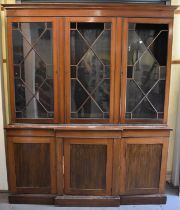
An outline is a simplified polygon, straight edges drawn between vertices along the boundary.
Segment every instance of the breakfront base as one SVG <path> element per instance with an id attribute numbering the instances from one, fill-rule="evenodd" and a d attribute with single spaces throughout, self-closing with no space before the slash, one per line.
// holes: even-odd
<path id="1" fill-rule="evenodd" d="M 121 201 L 120 204 L 123 205 L 143 205 L 150 204 L 148 205 L 153 204 L 166 204 L 167 198 L 168 197 L 164 194 L 155 194 L 151 195 L 138 195 L 126 196 L 122 196 L 120 197 Z"/>
<path id="2" fill-rule="evenodd" d="M 115 207 L 120 206 L 120 196 L 70 196 L 64 195 L 66 196 L 57 196 L 55 199 L 55 205 L 58 206 L 65 206 L 70 207 L 68 206 L 85 207 Z"/>
<path id="3" fill-rule="evenodd" d="M 52 205 L 54 204 L 54 200 L 56 196 L 51 194 L 11 194 L 8 196 L 9 202 L 9 203 L 14 204 L 39 204 L 48 205 Z"/>
<path id="4" fill-rule="evenodd" d="M 122 205 L 133 205 L 154 204 L 166 204 L 167 197 L 163 194 L 146 195 L 142 195 L 120 196 L 76 196 L 66 195 L 62 196 L 38 194 L 13 194 L 9 195 L 9 203 L 20 204 L 40 204 L 53 205 L 65 207 L 71 207 L 69 206 L 76 207 L 114 207 Z"/>

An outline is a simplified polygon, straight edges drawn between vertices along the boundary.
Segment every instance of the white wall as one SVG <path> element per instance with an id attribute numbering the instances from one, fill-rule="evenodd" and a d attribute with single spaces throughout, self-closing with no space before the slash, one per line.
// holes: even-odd
<path id="1" fill-rule="evenodd" d="M 168 119 L 168 123 L 169 127 L 173 129 L 170 136 L 169 149 L 168 160 L 167 169 L 170 173 L 172 172 L 173 162 L 173 157 L 174 145 L 176 129 L 176 119 L 178 102 L 178 98 L 180 90 L 180 65 L 178 64 L 173 64 L 171 68 L 171 79 L 169 105 Z M 180 60 L 180 38 L 179 40 L 180 34 L 180 14 L 176 14 L 174 18 L 173 37 L 173 43 L 172 60 Z M 172 0 L 172 5 L 176 5 L 180 6 L 180 0 Z"/>
<path id="2" fill-rule="evenodd" d="M 8 189 L 7 182 L 7 173 L 6 166 L 5 149 L 5 144 L 4 133 L 4 129 L 3 108 L 2 104 L 3 100 L 2 92 L 1 90 L 3 89 L 2 80 L 2 66 L 3 68 L 2 61 L 2 50 L 1 52 L 2 46 L 2 42 L 1 44 L 2 36 L 1 38 L 2 31 L 0 30 L 0 186 L 0 190 L 6 190 Z M 1 29 L 2 28 L 0 24 L 0 29 Z"/>
<path id="3" fill-rule="evenodd" d="M 7 99 L 5 100 L 2 94 L 3 93 L 5 92 L 5 95 L 7 95 L 7 80 L 4 80 L 4 75 L 3 73 L 7 71 L 7 68 L 6 63 L 2 64 L 2 59 L 7 59 L 6 52 L 6 43 L 5 24 L 5 17 L 4 12 L 0 11 L 0 191 L 3 190 L 8 190 L 7 177 L 6 159 L 5 154 L 5 146 L 4 129 L 4 125 L 5 117 L 9 118 L 8 117 L 8 115 L 4 113 L 6 112 L 7 114 L 8 107 L 7 103 Z M 13 3 L 16 1 L 14 0 L 0 0 L 0 3 Z M 4 84 L 1 82 L 4 81 Z M 6 107 L 6 109 L 3 108 Z"/>

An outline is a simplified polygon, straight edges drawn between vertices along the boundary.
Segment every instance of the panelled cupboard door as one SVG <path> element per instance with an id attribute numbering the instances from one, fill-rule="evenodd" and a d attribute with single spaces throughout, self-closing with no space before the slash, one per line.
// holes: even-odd
<path id="1" fill-rule="evenodd" d="M 58 118 L 58 107 L 57 92 L 63 89 L 57 85 L 58 78 L 57 69 L 58 67 L 57 54 L 59 39 L 57 32 L 59 26 L 60 27 L 59 31 L 62 31 L 62 27 L 58 23 L 56 18 L 25 17 L 9 18 L 8 19 L 8 39 L 9 69 L 10 91 L 11 108 L 12 122 L 38 122 L 42 123 L 53 122 L 57 122 Z"/>
<path id="2" fill-rule="evenodd" d="M 64 172 L 65 186 L 64 190 L 66 194 L 87 195 L 111 195 L 112 170 L 112 149 L 113 139 L 91 139 L 85 138 L 79 139 L 73 138 L 69 139 L 69 138 L 64 140 L 64 168 L 65 166 Z"/>
<path id="3" fill-rule="evenodd" d="M 99 123 L 113 123 L 114 95 L 114 80 L 115 58 L 115 41 L 116 19 L 107 17 L 73 17 L 69 18 L 66 18 L 65 24 L 66 62 L 66 110 L 66 123 L 75 122 L 81 122 L 86 123 L 90 122 Z"/>
<path id="4" fill-rule="evenodd" d="M 166 170 L 166 166 L 168 147 L 168 138 L 164 137 L 152 138 L 129 138 L 125 139 L 125 194 L 141 194 L 160 193 L 164 193 L 165 185 Z"/>
<path id="5" fill-rule="evenodd" d="M 8 137 L 7 142 L 8 140 L 8 158 L 9 184 L 10 192 L 25 193 L 56 193 L 56 174 L 55 163 L 55 142 L 53 137 Z"/>
<path id="6" fill-rule="evenodd" d="M 121 121 L 124 122 L 138 123 L 143 122 L 150 123 L 166 123 L 167 121 L 169 91 L 170 73 L 171 55 L 172 41 L 172 19 L 140 18 L 128 18 L 124 20 L 123 32 L 124 30 L 123 43 L 123 54 L 122 67 L 123 75 L 122 73 L 121 104 Z"/>

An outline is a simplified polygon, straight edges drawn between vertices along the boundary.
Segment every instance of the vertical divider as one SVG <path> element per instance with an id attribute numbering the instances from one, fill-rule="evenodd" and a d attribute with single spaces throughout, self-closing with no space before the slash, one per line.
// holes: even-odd
<path id="1" fill-rule="evenodd" d="M 115 49 L 116 57 L 115 55 L 115 60 L 114 83 L 114 95 L 117 97 L 114 97 L 114 123 L 118 124 L 120 120 L 119 117 L 120 119 L 120 86 L 121 68 L 121 61 L 122 63 L 121 55 L 122 37 L 122 18 L 117 18 L 116 21 L 116 38 Z"/>
<path id="2" fill-rule="evenodd" d="M 169 24 L 167 25 L 169 25 L 168 38 L 168 52 L 167 63 L 166 78 L 165 93 L 164 110 L 164 116 L 163 123 L 167 123 L 168 115 L 168 108 L 169 100 L 170 86 L 171 70 L 172 53 L 172 47 L 173 31 L 173 20 L 169 20 Z"/>
<path id="3" fill-rule="evenodd" d="M 10 117 L 11 115 L 10 123 L 14 123 L 16 119 L 15 110 L 15 101 L 14 84 L 14 79 L 13 62 L 13 51 L 9 49 L 13 49 L 12 42 L 12 23 L 13 19 L 12 18 L 8 18 L 7 23 L 7 28 L 8 44 L 8 60 L 9 76 L 8 74 L 9 78 L 10 92 L 10 108 L 11 112 Z"/>
<path id="4" fill-rule="evenodd" d="M 121 171 L 120 166 L 121 158 L 120 160 L 121 149 L 121 145 L 120 143 L 121 139 L 119 138 L 117 138 L 113 140 L 113 165 L 112 163 L 113 167 L 113 171 L 112 180 L 113 178 L 112 185 L 112 195 L 119 195 L 120 193 L 120 177 Z"/>
<path id="5" fill-rule="evenodd" d="M 126 82 L 127 68 L 127 50 L 128 34 L 128 18 L 127 18 L 123 20 L 123 34 L 122 41 L 123 39 L 122 50 L 123 54 L 122 55 L 121 74 L 121 106 L 120 121 L 121 123 L 125 123 L 125 118 L 126 102 L 126 88 L 127 80 Z"/>
<path id="6" fill-rule="evenodd" d="M 65 45 L 64 48 L 65 52 L 63 53 L 66 55 L 64 61 L 65 59 L 65 76 L 64 74 L 65 82 L 65 116 L 65 121 L 66 123 L 70 123 L 70 104 L 71 100 L 70 91 L 71 86 L 70 77 L 70 19 L 68 18 L 66 18 L 64 22 L 65 34 L 64 41 Z"/>
<path id="7" fill-rule="evenodd" d="M 56 136 L 56 154 L 57 170 L 57 191 L 58 195 L 63 195 L 64 182 L 63 171 L 63 139 L 61 138 L 57 138 Z"/>
<path id="8" fill-rule="evenodd" d="M 162 153 L 161 168 L 160 173 L 159 188 L 159 193 L 164 193 L 165 189 L 166 177 L 167 165 L 168 149 L 169 139 L 167 138 L 163 138 L 162 149 Z"/>
<path id="9" fill-rule="evenodd" d="M 126 140 L 125 138 L 121 138 L 120 147 L 120 175 L 121 173 L 120 178 L 120 193 L 121 195 L 125 194 L 126 177 Z"/>
<path id="10" fill-rule="evenodd" d="M 55 123 L 59 122 L 59 106 L 58 108 L 59 98 L 61 97 L 58 97 L 59 93 L 59 89 L 61 89 L 58 84 L 59 74 L 59 61 L 58 57 L 59 53 L 59 47 L 56 46 L 59 46 L 59 39 L 58 20 L 57 18 L 53 18 L 53 64 L 54 80 L 54 113 L 55 113 L 54 117 L 54 121 Z"/>
<path id="11" fill-rule="evenodd" d="M 111 66 L 110 70 L 111 68 L 110 76 L 111 74 L 110 79 L 110 111 L 109 109 L 110 113 L 110 117 L 109 121 L 110 123 L 114 123 L 115 113 L 114 107 L 115 101 L 115 90 L 114 92 L 115 85 L 114 83 L 115 79 L 116 65 L 115 61 L 116 63 L 116 46 L 115 48 L 116 44 L 116 19 L 114 18 L 112 18 L 112 22 L 111 37 Z"/>
<path id="12" fill-rule="evenodd" d="M 56 150 L 56 146 L 55 137 L 52 138 L 54 139 L 50 139 L 48 140 L 50 145 L 50 162 L 51 160 L 50 168 L 51 184 L 51 193 L 56 193 L 57 191 L 57 179 L 56 174 L 57 176 L 56 169 L 57 171 L 56 166 L 56 155 L 55 157 Z"/>
<path id="13" fill-rule="evenodd" d="M 58 97 L 59 111 L 59 117 L 60 123 L 64 123 L 65 119 L 65 115 L 64 112 L 65 108 L 65 104 L 64 99 L 65 99 L 64 92 L 64 72 L 65 68 L 64 59 L 65 55 L 64 46 L 64 28 L 63 19 L 61 18 L 59 18 L 57 19 L 58 23 L 57 31 L 56 31 L 58 36 L 57 39 L 57 43 L 56 43 L 58 50 L 57 54 L 58 60 L 58 77 L 57 81 L 58 85 L 58 93 L 59 93 L 57 97 Z"/>
<path id="14" fill-rule="evenodd" d="M 7 148 L 8 154 L 7 152 L 8 156 L 7 158 L 8 164 L 8 183 L 10 192 L 15 193 L 16 191 L 16 179 L 15 166 L 14 151 L 13 144 L 13 140 L 7 137 Z"/>

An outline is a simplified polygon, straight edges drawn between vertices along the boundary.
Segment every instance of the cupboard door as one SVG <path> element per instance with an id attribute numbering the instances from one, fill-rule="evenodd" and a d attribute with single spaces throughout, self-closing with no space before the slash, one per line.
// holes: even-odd
<path id="1" fill-rule="evenodd" d="M 130 138 L 125 140 L 126 144 L 125 149 L 125 194 L 142 194 L 159 193 L 163 193 L 165 186 L 166 166 L 168 147 L 168 138 L 144 138 L 142 139 Z"/>
<path id="2" fill-rule="evenodd" d="M 125 19 L 124 30 L 126 34 L 123 51 L 127 54 L 123 60 L 123 82 L 122 86 L 126 88 L 122 94 L 122 121 L 141 122 L 166 122 L 167 118 L 168 98 L 169 90 L 171 50 L 172 38 L 171 29 L 172 31 L 172 20 L 139 18 Z"/>
<path id="3" fill-rule="evenodd" d="M 65 173 L 65 193 L 69 194 L 90 195 L 110 195 L 111 193 L 112 166 L 112 139 L 87 139 L 84 138 L 80 139 L 65 139 L 64 142 Z"/>
<path id="4" fill-rule="evenodd" d="M 53 137 L 8 137 L 8 155 L 9 177 L 9 186 L 11 192 L 26 193 L 56 193 L 56 182 L 55 159 L 55 145 Z"/>
<path id="5" fill-rule="evenodd" d="M 58 108 L 57 107 L 57 68 L 57 48 L 55 45 L 57 41 L 56 32 L 57 24 L 56 19 L 50 18 L 26 18 L 8 18 L 9 57 L 10 77 L 11 105 L 12 117 L 12 121 L 21 122 L 53 122 L 57 121 Z"/>
<path id="6" fill-rule="evenodd" d="M 67 54 L 66 59 L 66 83 L 67 90 L 66 88 L 67 119 L 66 117 L 67 122 L 113 122 L 113 87 L 114 73 L 115 31 L 115 19 L 111 18 L 66 18 L 66 50 Z"/>

